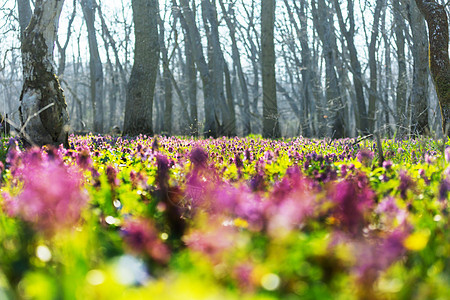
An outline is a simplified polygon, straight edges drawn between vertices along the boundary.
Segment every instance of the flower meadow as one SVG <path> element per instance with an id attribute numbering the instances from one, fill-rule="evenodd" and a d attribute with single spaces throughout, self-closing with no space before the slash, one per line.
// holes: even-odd
<path id="1" fill-rule="evenodd" d="M 4 139 L 0 149 L 0 170 L 2 174 L 0 205 L 0 299 L 447 299 L 450 294 L 450 241 L 448 195 L 450 188 L 450 149 L 438 141 L 424 138 L 404 141 L 382 140 L 382 154 L 374 141 L 350 139 L 333 140 L 295 139 L 269 140 L 258 137 L 206 139 L 141 136 L 134 138 L 89 135 L 70 137 L 70 149 L 50 147 L 23 149 L 16 139 Z"/>

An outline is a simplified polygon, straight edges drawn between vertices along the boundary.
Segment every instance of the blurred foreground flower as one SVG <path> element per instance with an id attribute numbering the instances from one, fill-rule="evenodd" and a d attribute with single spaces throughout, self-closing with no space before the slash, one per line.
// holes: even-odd
<path id="1" fill-rule="evenodd" d="M 76 224 L 79 220 L 81 212 L 87 201 L 87 197 L 85 193 L 82 189 L 82 174 L 74 167 L 69 168 L 58 158 L 45 158 L 33 152 L 23 153 L 23 165 L 20 171 L 17 175 L 17 179 L 23 182 L 23 189 L 19 195 L 12 197 L 8 194 L 4 195 L 5 199 L 4 206 L 10 215 L 20 217 L 25 221 L 31 223 L 36 230 L 50 234 L 54 233 L 57 229 L 65 228 L 69 228 Z"/>
<path id="2" fill-rule="evenodd" d="M 157 262 L 165 264 L 170 260 L 170 250 L 159 238 L 157 230 L 149 220 L 141 219 L 134 219 L 132 220 L 127 220 L 122 228 L 123 238 L 125 242 L 132 252 L 139 253 L 145 253 Z"/>

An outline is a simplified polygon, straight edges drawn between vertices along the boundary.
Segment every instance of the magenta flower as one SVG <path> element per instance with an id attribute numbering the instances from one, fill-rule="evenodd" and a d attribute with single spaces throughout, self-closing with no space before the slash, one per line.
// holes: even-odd
<path id="1" fill-rule="evenodd" d="M 131 252 L 138 253 L 136 254 L 144 253 L 159 263 L 166 264 L 170 259 L 170 250 L 160 239 L 158 235 L 158 231 L 150 221 L 145 219 L 140 218 L 138 219 L 126 220 L 122 228 L 123 239 L 129 248 Z"/>
<path id="2" fill-rule="evenodd" d="M 413 188 L 415 185 L 415 183 L 412 178 L 408 175 L 406 171 L 402 170 L 399 171 L 400 182 L 399 189 L 401 193 L 401 197 L 404 199 L 406 198 L 406 194 L 407 190 Z"/>
<path id="3" fill-rule="evenodd" d="M 208 156 L 207 152 L 201 148 L 199 147 L 197 147 L 193 149 L 190 154 L 189 157 L 194 166 L 198 168 L 199 167 L 206 167 Z"/>
<path id="4" fill-rule="evenodd" d="M 368 187 L 366 182 L 362 179 L 368 179 L 361 175 L 356 178 L 349 178 L 342 181 L 337 184 L 332 191 L 331 196 L 332 201 L 336 204 L 334 215 L 338 219 L 340 224 L 343 229 L 353 235 L 360 234 L 365 224 L 365 213 L 373 205 L 374 192 Z"/>
<path id="5" fill-rule="evenodd" d="M 212 260 L 216 262 L 220 261 L 222 253 L 227 250 L 231 248 L 235 245 L 236 241 L 236 229 L 230 226 L 226 227 L 221 225 L 216 226 L 212 225 L 205 231 L 198 230 L 191 233 L 183 238 L 185 243 L 189 248 L 193 250 L 201 253 L 207 256 Z"/>
<path id="6" fill-rule="evenodd" d="M 18 196 L 6 199 L 6 206 L 10 213 L 21 218 L 25 221 L 31 223 L 36 230 L 51 234 L 60 228 L 70 228 L 78 222 L 80 218 L 81 212 L 87 201 L 87 197 L 82 188 L 82 180 L 81 173 L 74 168 L 70 168 L 63 164 L 59 159 L 51 160 L 44 160 L 33 152 L 25 154 L 23 160 L 27 163 L 18 176 L 19 180 L 23 181 L 23 187 L 22 191 Z"/>
<path id="7" fill-rule="evenodd" d="M 448 196 L 448 192 L 450 191 L 450 179 L 448 178 L 446 178 L 442 180 L 439 187 L 439 199 L 440 201 L 444 201 L 446 200 Z"/>
<path id="8" fill-rule="evenodd" d="M 78 155 L 76 156 L 76 160 L 79 167 L 86 170 L 90 168 L 92 165 L 92 160 L 90 152 L 88 148 L 82 148 L 78 149 Z"/>
<path id="9" fill-rule="evenodd" d="M 448 147 L 445 149 L 444 158 L 445 156 L 445 160 L 448 164 L 450 161 L 450 147 Z"/>
<path id="10" fill-rule="evenodd" d="M 112 165 L 108 165 L 106 169 L 107 180 L 109 184 L 113 187 L 115 187 L 119 186 L 120 183 L 118 178 L 117 177 L 117 173 L 118 173 L 117 169 L 113 166 Z"/>
<path id="11" fill-rule="evenodd" d="M 368 166 L 370 165 L 373 159 L 374 155 L 374 153 L 368 149 L 364 148 L 360 150 L 357 155 L 357 158 L 363 165 Z"/>

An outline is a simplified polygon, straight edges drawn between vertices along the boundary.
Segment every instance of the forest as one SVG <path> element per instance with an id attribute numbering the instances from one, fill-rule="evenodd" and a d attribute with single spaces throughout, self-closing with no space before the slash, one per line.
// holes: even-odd
<path id="1" fill-rule="evenodd" d="M 428 35 L 426 23 L 414 0 L 391 1 L 387 0 L 311 1 L 250 1 L 246 0 L 196 1 L 118 1 L 58 1 L 61 12 L 53 47 L 49 49 L 54 73 L 58 76 L 67 104 L 71 132 L 111 133 L 113 129 L 132 135 L 138 133 L 203 136 L 245 136 L 251 133 L 267 136 L 350 137 L 377 132 L 384 136 L 411 136 L 442 133 L 441 114 L 428 63 Z M 21 40 L 34 6 L 30 0 L 7 1 L 1 4 L 2 21 L 1 74 L 1 109 L 17 126 L 20 122 L 19 109 L 23 82 Z"/>
<path id="2" fill-rule="evenodd" d="M 360 300 L 409 299 L 449 299 L 450 291 L 450 80 L 448 3 L 438 0 L 87 0 L 0 0 L 0 110 L 2 114 L 0 140 L 0 300 L 192 299 L 199 300 L 355 299 Z"/>

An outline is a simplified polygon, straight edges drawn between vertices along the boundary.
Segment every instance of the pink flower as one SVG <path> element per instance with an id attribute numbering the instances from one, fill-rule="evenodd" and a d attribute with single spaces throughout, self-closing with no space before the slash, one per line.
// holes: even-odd
<path id="1" fill-rule="evenodd" d="M 158 232 L 152 223 L 148 220 L 140 218 L 138 219 L 126 220 L 122 228 L 123 239 L 131 251 L 137 253 L 145 253 L 157 262 L 165 264 L 170 260 L 170 249 L 159 239 Z"/>
<path id="2" fill-rule="evenodd" d="M 367 178 L 360 174 L 359 176 L 346 179 L 336 185 L 330 195 L 332 200 L 336 205 L 334 213 L 335 217 L 339 220 L 342 229 L 354 235 L 361 233 L 365 223 L 365 212 L 373 205 L 374 192 L 368 187 L 366 182 Z"/>
<path id="3" fill-rule="evenodd" d="M 80 172 L 76 169 L 67 167 L 62 161 L 57 158 L 49 160 L 37 155 L 34 151 L 24 154 L 23 160 L 26 164 L 18 175 L 18 179 L 23 181 L 23 188 L 21 193 L 17 196 L 6 200 L 7 208 L 11 214 L 15 215 L 32 224 L 36 230 L 51 234 L 60 228 L 70 228 L 78 222 L 80 218 L 81 212 L 87 201 L 87 196 L 82 190 L 82 178 Z"/>
<path id="4" fill-rule="evenodd" d="M 117 172 L 117 170 L 114 166 L 110 165 L 106 168 L 106 173 L 108 182 L 109 182 L 112 187 L 116 187 L 119 186 L 120 183 L 117 177 L 118 170 Z"/>
<path id="5" fill-rule="evenodd" d="M 90 168 L 92 165 L 92 161 L 90 152 L 88 148 L 81 148 L 79 149 L 78 150 L 78 154 L 76 158 L 77 163 L 80 168 L 85 169 L 85 170 Z"/>
<path id="6" fill-rule="evenodd" d="M 206 151 L 199 147 L 195 147 L 191 152 L 189 156 L 190 159 L 196 168 L 200 167 L 202 168 L 206 167 L 207 162 L 208 158 L 208 155 Z"/>
<path id="7" fill-rule="evenodd" d="M 227 250 L 231 248 L 235 244 L 236 240 L 236 229 L 231 226 L 227 227 L 220 225 L 216 226 L 211 226 L 205 231 L 197 230 L 188 235 L 183 238 L 185 243 L 189 248 L 193 250 L 201 253 L 207 256 L 215 262 L 220 261 L 222 254 Z"/>
<path id="8" fill-rule="evenodd" d="M 364 148 L 360 150 L 357 155 L 357 159 L 364 165 L 366 166 L 370 165 L 373 159 L 374 155 L 374 153 L 368 149 Z"/>

